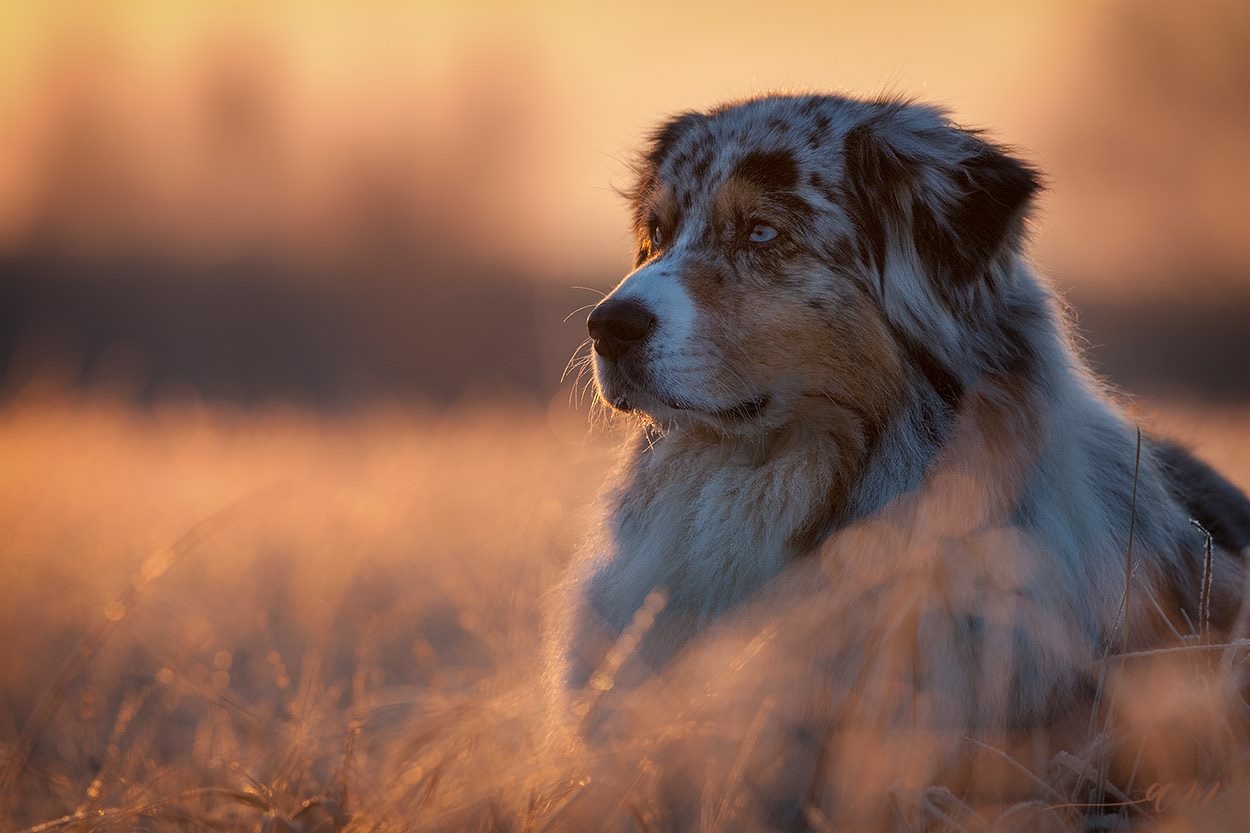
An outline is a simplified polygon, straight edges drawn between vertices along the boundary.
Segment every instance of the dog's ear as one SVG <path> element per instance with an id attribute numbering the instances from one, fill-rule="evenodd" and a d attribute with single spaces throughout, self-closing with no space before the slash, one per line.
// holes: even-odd
<path id="1" fill-rule="evenodd" d="M 862 235 L 870 261 L 883 275 L 889 243 L 910 241 L 940 291 L 970 286 L 984 278 L 993 259 L 1002 251 L 1018 246 L 1031 200 L 1041 186 L 1035 171 L 1000 147 L 983 139 L 978 134 L 940 123 L 917 126 L 880 119 L 859 125 L 847 132 L 844 151 L 846 183 L 852 198 L 852 213 Z"/>
<path id="2" fill-rule="evenodd" d="M 1001 148 L 965 131 L 964 138 L 974 149 L 946 173 L 953 185 L 948 197 L 920 194 L 914 209 L 913 228 L 918 252 L 937 278 L 941 277 L 957 286 L 979 280 L 994 257 L 1004 249 L 1018 247 L 1029 206 L 1040 185 L 1037 175 L 1031 168 Z"/>
<path id="3" fill-rule="evenodd" d="M 694 111 L 686 111 L 670 117 L 651 132 L 645 153 L 645 162 L 655 168 L 659 167 L 672 151 L 684 134 L 695 125 L 706 118 L 704 114 Z"/>

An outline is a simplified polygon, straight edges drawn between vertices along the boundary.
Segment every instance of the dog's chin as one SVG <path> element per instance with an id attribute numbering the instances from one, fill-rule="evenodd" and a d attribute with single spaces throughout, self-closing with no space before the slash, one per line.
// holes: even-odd
<path id="1" fill-rule="evenodd" d="M 610 387 L 600 385 L 599 392 L 601 399 L 615 411 L 642 416 L 661 429 L 670 430 L 690 426 L 703 426 L 724 434 L 750 434 L 762 424 L 774 402 L 771 395 L 764 393 L 751 398 L 725 403 L 702 402 L 694 398 L 668 396 L 637 386 L 617 385 Z"/>

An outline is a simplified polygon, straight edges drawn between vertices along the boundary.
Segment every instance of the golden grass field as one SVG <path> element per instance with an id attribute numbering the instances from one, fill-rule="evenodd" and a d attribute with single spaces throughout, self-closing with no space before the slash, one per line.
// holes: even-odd
<path id="1" fill-rule="evenodd" d="M 700 722 L 664 712 L 649 740 L 599 753 L 555 754 L 536 701 L 545 598 L 592 521 L 594 496 L 613 458 L 614 430 L 588 428 L 586 417 L 557 400 L 550 409 L 465 406 L 449 411 L 384 409 L 328 418 L 294 411 L 249 412 L 182 403 L 137 410 L 109 399 L 30 393 L 9 400 L 0 418 L 0 827 L 15 831 L 666 830 L 679 818 L 688 830 L 755 830 L 747 788 L 764 708 L 740 723 Z M 1246 747 L 1212 752 L 1213 780 L 1149 795 L 1145 784 L 1131 788 L 1133 829 L 1215 830 L 1246 813 Z M 1179 408 L 1154 413 L 1147 423 L 1186 440 L 1245 489 L 1250 487 L 1250 411 Z M 1084 816 L 1051 795 L 1011 824 L 937 800 L 931 820 L 902 830 L 1043 829 L 1080 829 Z M 708 765 L 666 774 L 659 748 L 702 749 Z M 1081 786 L 1056 774 L 1038 774 L 1044 789 L 1080 804 Z M 824 829 L 818 809 L 801 807 L 812 829 Z M 734 673 L 755 673 L 742 657 Z"/>

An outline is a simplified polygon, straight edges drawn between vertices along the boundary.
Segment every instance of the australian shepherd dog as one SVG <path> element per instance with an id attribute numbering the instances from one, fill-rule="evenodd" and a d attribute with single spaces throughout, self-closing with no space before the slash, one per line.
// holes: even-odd
<path id="1" fill-rule="evenodd" d="M 1059 303 L 1024 256 L 1026 225 L 1039 182 L 1037 171 L 982 133 L 957 126 L 940 109 L 899 99 L 863 100 L 823 95 L 778 95 L 678 115 L 652 133 L 631 196 L 637 250 L 635 268 L 588 315 L 594 376 L 600 402 L 638 424 L 607 495 L 603 531 L 572 570 L 558 636 L 562 687 L 590 698 L 660 677 L 731 622 L 746 628 L 735 657 L 767 636 L 779 657 L 807 659 L 810 711 L 824 711 L 820 766 L 838 773 L 842 807 L 858 807 L 857 825 L 879 820 L 866 793 L 905 781 L 928 786 L 969 770 L 954 748 L 990 733 L 1081 724 L 1107 684 L 1108 668 L 1146 651 L 1239 646 L 1246 635 L 1246 549 L 1250 544 L 1250 502 L 1222 476 L 1175 444 L 1141 434 L 1074 350 Z M 891 764 L 862 765 L 837 740 L 870 731 Z"/>

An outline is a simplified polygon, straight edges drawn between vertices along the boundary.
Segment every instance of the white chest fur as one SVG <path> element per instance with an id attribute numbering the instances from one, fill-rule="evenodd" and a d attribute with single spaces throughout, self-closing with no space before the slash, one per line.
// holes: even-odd
<path id="1" fill-rule="evenodd" d="M 778 573 L 797 552 L 792 540 L 796 531 L 809 521 L 812 508 L 824 500 L 833 483 L 835 455 L 808 445 L 801 447 L 789 437 L 775 437 L 744 444 L 717 443 L 703 437 L 668 437 L 635 453 L 619 487 L 610 498 L 610 515 L 599 555 L 591 566 L 586 596 L 603 621 L 615 631 L 625 626 L 648 594 L 659 589 L 667 598 L 669 615 L 683 618 L 695 626 L 744 599 Z"/>

